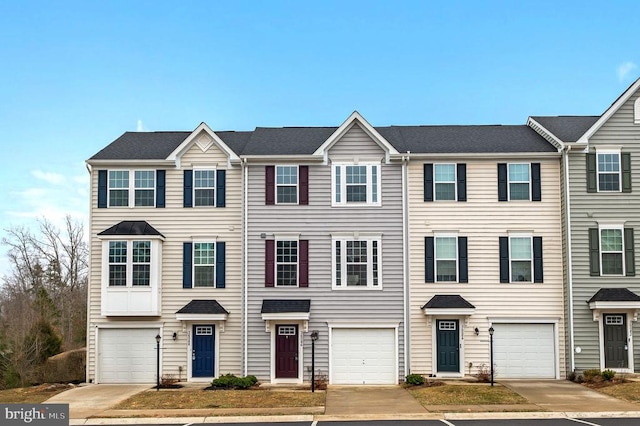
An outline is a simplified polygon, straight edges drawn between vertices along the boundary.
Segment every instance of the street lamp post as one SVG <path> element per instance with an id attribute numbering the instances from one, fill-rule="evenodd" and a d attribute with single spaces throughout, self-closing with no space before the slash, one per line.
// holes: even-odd
<path id="1" fill-rule="evenodd" d="M 312 350 L 312 375 L 311 388 L 313 394 L 315 391 L 315 341 L 319 338 L 319 334 L 317 330 L 313 330 L 311 334 Z"/>
<path id="2" fill-rule="evenodd" d="M 158 333 L 155 338 L 157 345 L 156 350 L 157 348 L 157 376 L 156 374 L 157 380 L 157 384 L 156 388 L 158 392 L 159 391 L 160 385 L 160 345 L 161 337 Z"/>
<path id="3" fill-rule="evenodd" d="M 488 331 L 489 331 L 490 337 L 490 360 L 491 366 L 490 364 L 491 383 L 492 388 L 494 385 L 494 362 L 493 358 L 494 354 L 493 345 L 493 340 L 494 328 L 491 326 Z"/>

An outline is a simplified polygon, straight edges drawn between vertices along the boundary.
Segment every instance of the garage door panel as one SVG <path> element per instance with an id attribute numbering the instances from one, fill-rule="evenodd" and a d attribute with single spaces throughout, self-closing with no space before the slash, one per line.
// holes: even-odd
<path id="1" fill-rule="evenodd" d="M 336 384 L 392 384 L 397 383 L 396 370 L 396 346 L 394 329 L 333 329 L 332 333 L 331 364 L 331 383 Z"/>
<path id="2" fill-rule="evenodd" d="M 556 378 L 556 358 L 554 324 L 537 324 L 515 323 L 513 324 L 494 324 L 494 362 L 496 366 L 497 376 L 503 378 Z"/>
<path id="3" fill-rule="evenodd" d="M 98 379 L 100 383 L 155 383 L 156 365 L 156 359 L 155 336 L 160 332 L 156 327 L 147 329 L 100 329 L 98 333 Z"/>

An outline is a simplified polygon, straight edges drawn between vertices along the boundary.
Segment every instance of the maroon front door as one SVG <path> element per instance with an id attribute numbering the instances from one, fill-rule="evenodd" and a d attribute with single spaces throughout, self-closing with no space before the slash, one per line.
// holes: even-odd
<path id="1" fill-rule="evenodd" d="M 276 336 L 275 341 L 276 349 L 275 353 L 276 361 L 276 369 L 275 374 L 276 378 L 298 378 L 298 325 L 276 325 Z"/>

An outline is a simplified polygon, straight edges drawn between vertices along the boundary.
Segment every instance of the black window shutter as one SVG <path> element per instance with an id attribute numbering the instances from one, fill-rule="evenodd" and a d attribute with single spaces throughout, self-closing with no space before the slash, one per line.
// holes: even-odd
<path id="1" fill-rule="evenodd" d="M 265 205 L 275 205 L 275 166 L 265 166 Z"/>
<path id="2" fill-rule="evenodd" d="M 599 240 L 599 232 L 598 228 L 589 228 L 589 234 L 590 272 L 590 276 L 600 276 L 600 263 Z"/>
<path id="3" fill-rule="evenodd" d="M 107 208 L 107 170 L 98 170 L 98 191 L 97 208 Z"/>
<path id="4" fill-rule="evenodd" d="M 165 188 L 166 182 L 166 170 L 156 170 L 156 208 L 165 208 L 165 194 L 166 190 Z"/>
<path id="5" fill-rule="evenodd" d="M 226 195 L 226 170 L 216 170 L 216 207 L 225 207 Z"/>
<path id="6" fill-rule="evenodd" d="M 184 242 L 183 245 L 183 288 L 192 288 L 192 242 Z"/>
<path id="7" fill-rule="evenodd" d="M 508 201 L 507 190 L 507 163 L 498 163 L 498 201 Z"/>
<path id="8" fill-rule="evenodd" d="M 217 242 L 216 245 L 215 258 L 216 266 L 215 270 L 216 278 L 216 288 L 225 288 L 226 271 L 225 268 L 225 242 Z"/>
<path id="9" fill-rule="evenodd" d="M 435 270 L 434 247 L 434 237 L 425 237 L 425 282 L 430 283 L 435 282 Z"/>
<path id="10" fill-rule="evenodd" d="M 506 283 L 510 282 L 509 275 L 509 244 L 508 237 L 499 237 L 499 247 L 500 269 L 500 283 Z"/>
<path id="11" fill-rule="evenodd" d="M 184 170 L 184 176 L 183 207 L 193 207 L 192 197 L 193 199 L 193 170 Z"/>
<path id="12" fill-rule="evenodd" d="M 308 191 L 309 177 L 309 173 L 308 166 L 299 166 L 299 205 L 308 205 L 309 203 Z"/>
<path id="13" fill-rule="evenodd" d="M 532 189 L 532 201 L 541 201 L 541 170 L 540 163 L 531 163 Z"/>
<path id="14" fill-rule="evenodd" d="M 433 201 L 433 164 L 428 163 L 424 165 L 424 201 Z"/>
<path id="15" fill-rule="evenodd" d="M 635 276 L 635 265 L 634 242 L 634 232 L 633 228 L 625 228 L 624 231 L 625 260 L 626 276 Z"/>
<path id="16" fill-rule="evenodd" d="M 466 164 L 460 162 L 457 166 L 457 183 L 458 201 L 463 201 L 461 202 L 467 201 L 466 186 Z"/>
<path id="17" fill-rule="evenodd" d="M 458 255 L 459 283 L 468 283 L 468 268 L 467 245 L 467 237 L 458 237 Z"/>
<path id="18" fill-rule="evenodd" d="M 596 158 L 596 154 L 590 153 L 586 154 L 587 184 L 587 193 L 593 193 L 597 192 L 597 181 Z"/>
<path id="19" fill-rule="evenodd" d="M 533 237 L 534 276 L 534 283 L 543 283 L 543 256 L 542 237 Z"/>
<path id="20" fill-rule="evenodd" d="M 631 164 L 630 153 L 621 153 L 622 185 L 622 192 L 631 192 L 632 188 L 631 175 Z"/>

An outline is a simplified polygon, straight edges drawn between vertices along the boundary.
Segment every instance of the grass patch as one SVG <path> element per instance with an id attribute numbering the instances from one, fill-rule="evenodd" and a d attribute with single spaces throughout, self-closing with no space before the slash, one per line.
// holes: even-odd
<path id="1" fill-rule="evenodd" d="M 115 409 L 196 409 L 219 408 L 272 408 L 325 406 L 325 394 L 321 392 L 296 392 L 261 390 L 251 390 L 219 390 L 211 391 L 199 390 L 157 391 L 153 390 L 140 393 L 120 403 Z"/>
<path id="2" fill-rule="evenodd" d="M 414 398 L 424 406 L 431 405 L 485 405 L 508 404 L 525 404 L 529 402 L 518 394 L 502 386 L 496 386 L 492 387 L 485 385 L 445 385 L 440 386 L 421 388 L 413 388 L 408 390 Z"/>
<path id="3" fill-rule="evenodd" d="M 630 382 L 618 383 L 614 382 L 609 385 L 589 386 L 591 388 L 607 395 L 623 400 L 634 403 L 640 402 L 640 382 Z"/>
<path id="4" fill-rule="evenodd" d="M 4 390 L 0 390 L 0 403 L 27 404 L 34 404 L 41 403 L 50 398 L 70 388 L 69 386 L 56 384 L 45 384 L 24 388 L 17 388 Z"/>

